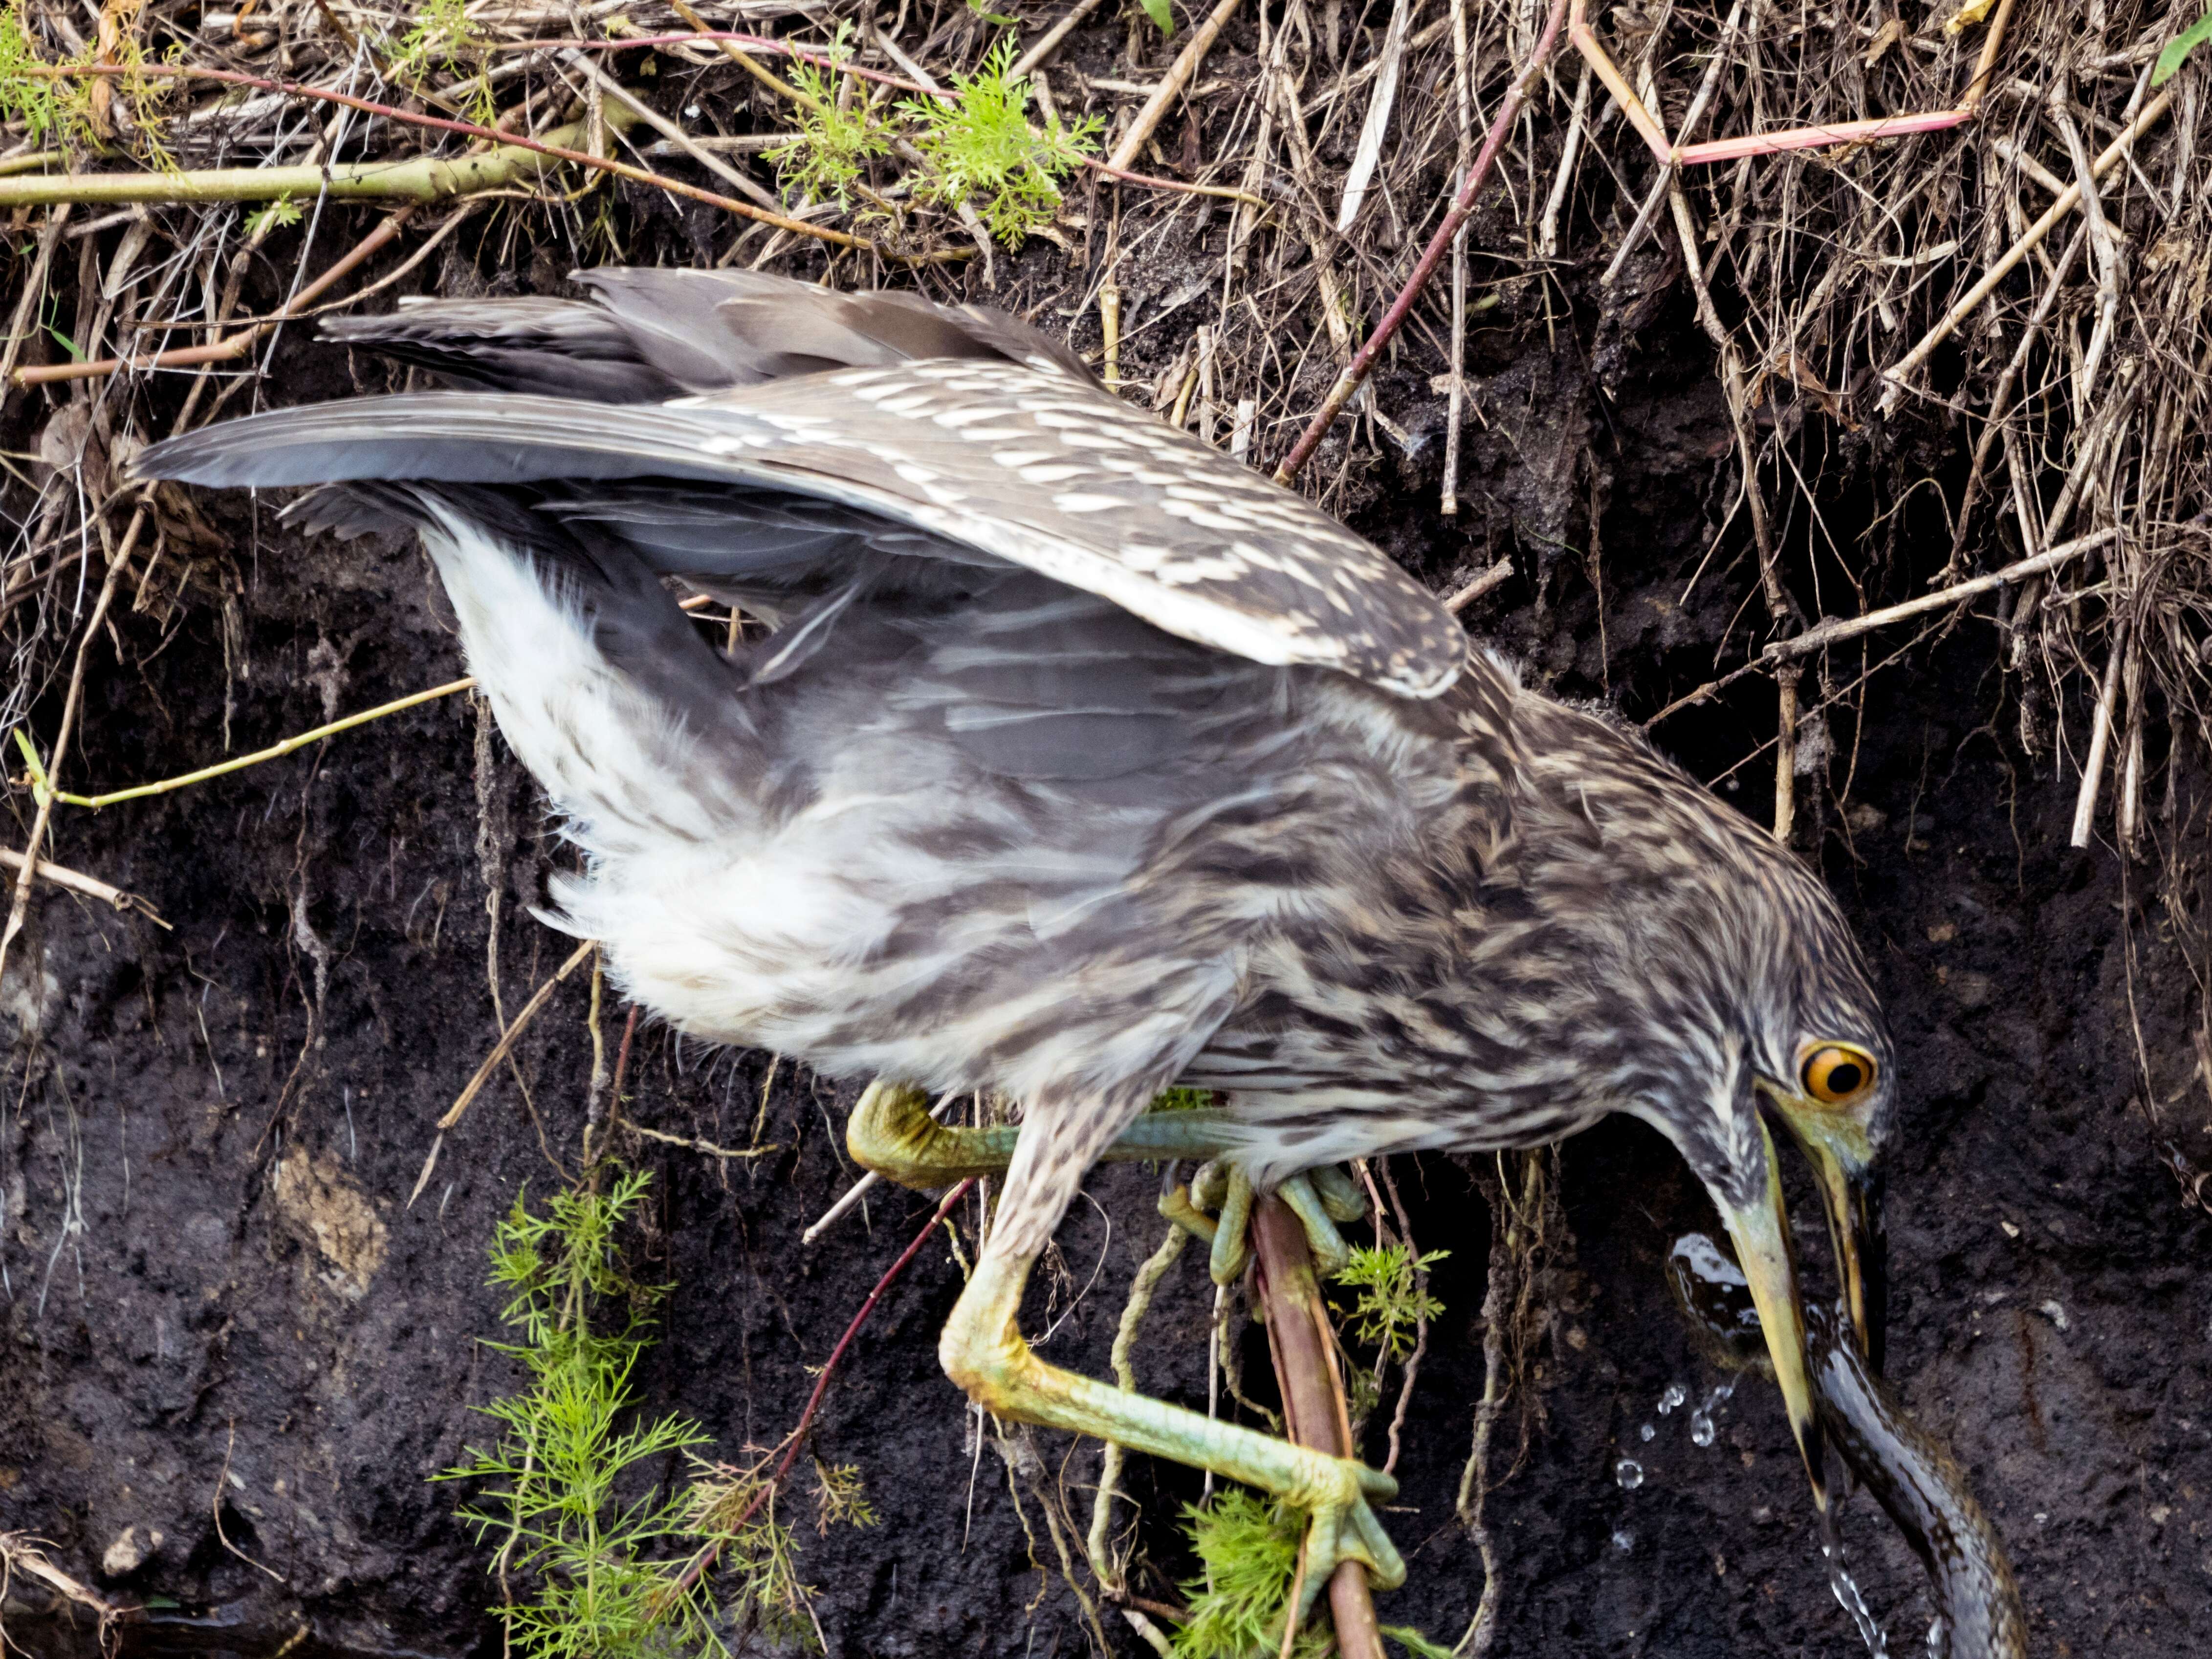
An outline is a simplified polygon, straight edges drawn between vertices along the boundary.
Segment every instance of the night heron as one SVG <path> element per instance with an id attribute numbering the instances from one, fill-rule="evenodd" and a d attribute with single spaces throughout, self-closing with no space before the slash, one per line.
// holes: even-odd
<path id="1" fill-rule="evenodd" d="M 155 445 L 137 459 L 139 476 L 228 486 L 323 486 L 288 509 L 313 526 L 417 531 L 451 595 L 469 662 L 514 749 L 564 814 L 587 872 L 554 884 L 556 924 L 596 939 L 633 998 L 687 1034 L 798 1055 L 829 1074 L 876 1076 L 849 1132 L 860 1160 L 915 1187 L 1003 1168 L 996 1222 L 940 1344 L 947 1373 L 994 1413 L 1103 1437 L 1250 1483 L 1309 1511 L 1309 1592 L 1347 1556 L 1394 1585 L 1404 1565 L 1369 1505 L 1395 1486 L 1373 1470 L 1043 1364 L 1018 1329 L 1024 1282 L 1089 1168 L 1103 1157 L 1208 1158 L 1225 1172 L 1213 1267 L 1235 1273 L 1252 1190 L 1281 1189 L 1328 1253 L 1334 1189 L 1307 1175 L 1354 1157 L 1536 1146 L 1624 1111 L 1663 1133 L 1708 1188 L 1740 1252 L 1818 1503 L 1826 1502 L 1772 1121 L 1810 1155 L 1861 1341 L 1878 1352 L 1883 1292 L 1875 1164 L 1894 1115 L 1893 1050 L 1861 957 L 1831 896 L 1787 850 L 1613 725 L 1531 692 L 1391 562 L 1289 491 L 1107 393 L 1061 344 L 1000 314 L 894 294 L 842 295 L 763 276 L 605 270 L 584 276 L 592 298 L 430 301 L 325 331 L 471 386 L 259 414 Z M 996 1091 L 1024 1108 L 1018 1130 L 939 1128 L 920 1091 Z M 772 624 L 725 653 L 677 606 L 670 576 Z M 1218 1109 L 1147 1113 L 1172 1085 L 1219 1093 Z"/>

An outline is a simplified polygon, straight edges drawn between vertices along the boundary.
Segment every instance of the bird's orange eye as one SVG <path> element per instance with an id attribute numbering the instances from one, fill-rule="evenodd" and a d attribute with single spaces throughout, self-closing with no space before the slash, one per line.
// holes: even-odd
<path id="1" fill-rule="evenodd" d="M 1875 1066 L 1872 1057 L 1859 1048 L 1831 1043 L 1815 1048 L 1805 1058 L 1800 1073 L 1805 1093 L 1815 1100 L 1830 1104 L 1845 1104 L 1864 1094 L 1875 1082 Z"/>

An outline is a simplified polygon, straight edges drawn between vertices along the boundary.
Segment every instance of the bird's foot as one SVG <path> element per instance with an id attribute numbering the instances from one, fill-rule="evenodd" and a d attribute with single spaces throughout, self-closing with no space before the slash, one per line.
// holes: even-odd
<path id="1" fill-rule="evenodd" d="M 1375 1589 L 1395 1589 L 1406 1582 L 1407 1565 L 1372 1508 L 1370 1500 L 1388 1501 L 1399 1489 L 1394 1477 L 1356 1461 L 1316 1455 L 1320 1479 L 1313 1486 L 1286 1493 L 1285 1501 L 1305 1510 L 1310 1517 L 1303 1548 L 1301 1595 L 1293 1619 L 1302 1626 L 1339 1565 L 1349 1559 L 1363 1565 Z"/>
<path id="2" fill-rule="evenodd" d="M 1216 1284 L 1229 1285 L 1241 1277 L 1250 1260 L 1249 1224 L 1255 1189 L 1243 1165 L 1223 1158 L 1201 1166 L 1187 1188 L 1180 1186 L 1160 1199 L 1160 1213 L 1211 1244 L 1209 1271 Z M 1276 1191 L 1300 1221 L 1319 1270 L 1330 1277 L 1342 1271 L 1350 1260 L 1350 1249 L 1336 1224 L 1362 1218 L 1366 1206 L 1350 1176 L 1340 1166 L 1328 1165 L 1286 1178 Z"/>
<path id="3" fill-rule="evenodd" d="M 1297 1617 L 1301 1623 L 1340 1563 L 1360 1562 L 1378 1589 L 1397 1588 L 1406 1578 L 1406 1565 L 1372 1506 L 1396 1495 L 1395 1478 L 1359 1463 L 1053 1366 L 1039 1360 L 1019 1334 L 1015 1316 L 1033 1259 L 1001 1255 L 986 1246 L 944 1331 L 939 1351 L 947 1372 L 973 1401 L 997 1416 L 1092 1436 L 1144 1454 L 1171 1459 L 1263 1491 L 1310 1516 L 1301 1559 L 1304 1577 Z"/>

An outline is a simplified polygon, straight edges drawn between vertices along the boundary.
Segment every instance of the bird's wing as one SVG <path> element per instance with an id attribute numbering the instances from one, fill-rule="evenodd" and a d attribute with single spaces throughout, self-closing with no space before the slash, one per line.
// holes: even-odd
<path id="1" fill-rule="evenodd" d="M 816 498 L 884 526 L 927 532 L 909 551 L 945 544 L 1020 566 L 1107 600 L 1170 634 L 1262 664 L 1333 667 L 1404 697 L 1437 696 L 1457 678 L 1469 650 L 1465 633 L 1436 599 L 1371 545 L 1239 463 L 1063 374 L 1000 361 L 935 359 L 786 379 L 663 404 L 617 406 L 516 394 L 411 393 L 258 415 L 170 440 L 140 453 L 137 475 L 216 485 L 270 486 L 389 480 L 567 487 L 650 478 L 737 486 L 730 510 L 742 519 L 745 492 Z"/>
<path id="2" fill-rule="evenodd" d="M 404 301 L 392 314 L 328 319 L 322 337 L 414 363 L 455 381 L 487 389 L 621 403 L 653 402 L 798 375 L 937 357 L 1022 363 L 1087 382 L 1089 373 L 1068 348 L 1025 324 L 983 307 L 941 306 L 902 292 L 843 293 L 750 272 L 610 268 L 577 274 L 591 299 L 507 298 Z"/>

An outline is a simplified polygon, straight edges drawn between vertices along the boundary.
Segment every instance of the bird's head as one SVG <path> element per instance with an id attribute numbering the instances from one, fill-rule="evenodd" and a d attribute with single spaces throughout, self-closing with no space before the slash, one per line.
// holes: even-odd
<path id="1" fill-rule="evenodd" d="M 1820 1428 L 1805 1352 L 1803 1307 L 1777 1153 L 1778 1140 L 1792 1141 L 1810 1164 L 1826 1218 L 1842 1294 L 1865 1354 L 1878 1373 L 1882 1356 L 1887 1279 L 1880 1167 L 1896 1112 L 1897 1079 L 1892 1044 L 1861 953 L 1832 896 L 1790 853 L 1690 780 L 1639 749 L 1577 743 L 1571 783 L 1562 775 L 1549 793 L 1564 806 L 1546 877 L 1551 916 L 1572 938 L 1583 1029 L 1565 1036 L 1599 1106 L 1638 1115 L 1668 1136 L 1707 1188 L 1733 1238 L 1756 1304 L 1780 1387 L 1820 1504 L 1826 1505 Z"/>
<path id="2" fill-rule="evenodd" d="M 1702 957 L 1723 988 L 1732 968 L 1736 979 L 1712 1011 L 1718 1017 L 1678 1032 L 1677 1073 L 1635 1109 L 1670 1138 L 1705 1186 L 1735 1244 L 1818 1503 L 1826 1505 L 1820 1425 L 1806 1355 L 1803 1305 L 1777 1153 L 1778 1140 L 1791 1141 L 1808 1162 L 1826 1216 L 1841 1294 L 1870 1367 L 1879 1375 L 1883 1356 L 1887 1295 L 1887 1244 L 1882 1219 L 1881 1158 L 1895 1112 L 1894 1052 L 1854 945 L 1827 894 L 1793 866 L 1782 874 L 1803 880 L 1802 903 L 1778 907 L 1766 901 L 1735 926 L 1712 919 Z M 1769 930 L 1763 950 L 1747 930 Z"/>

